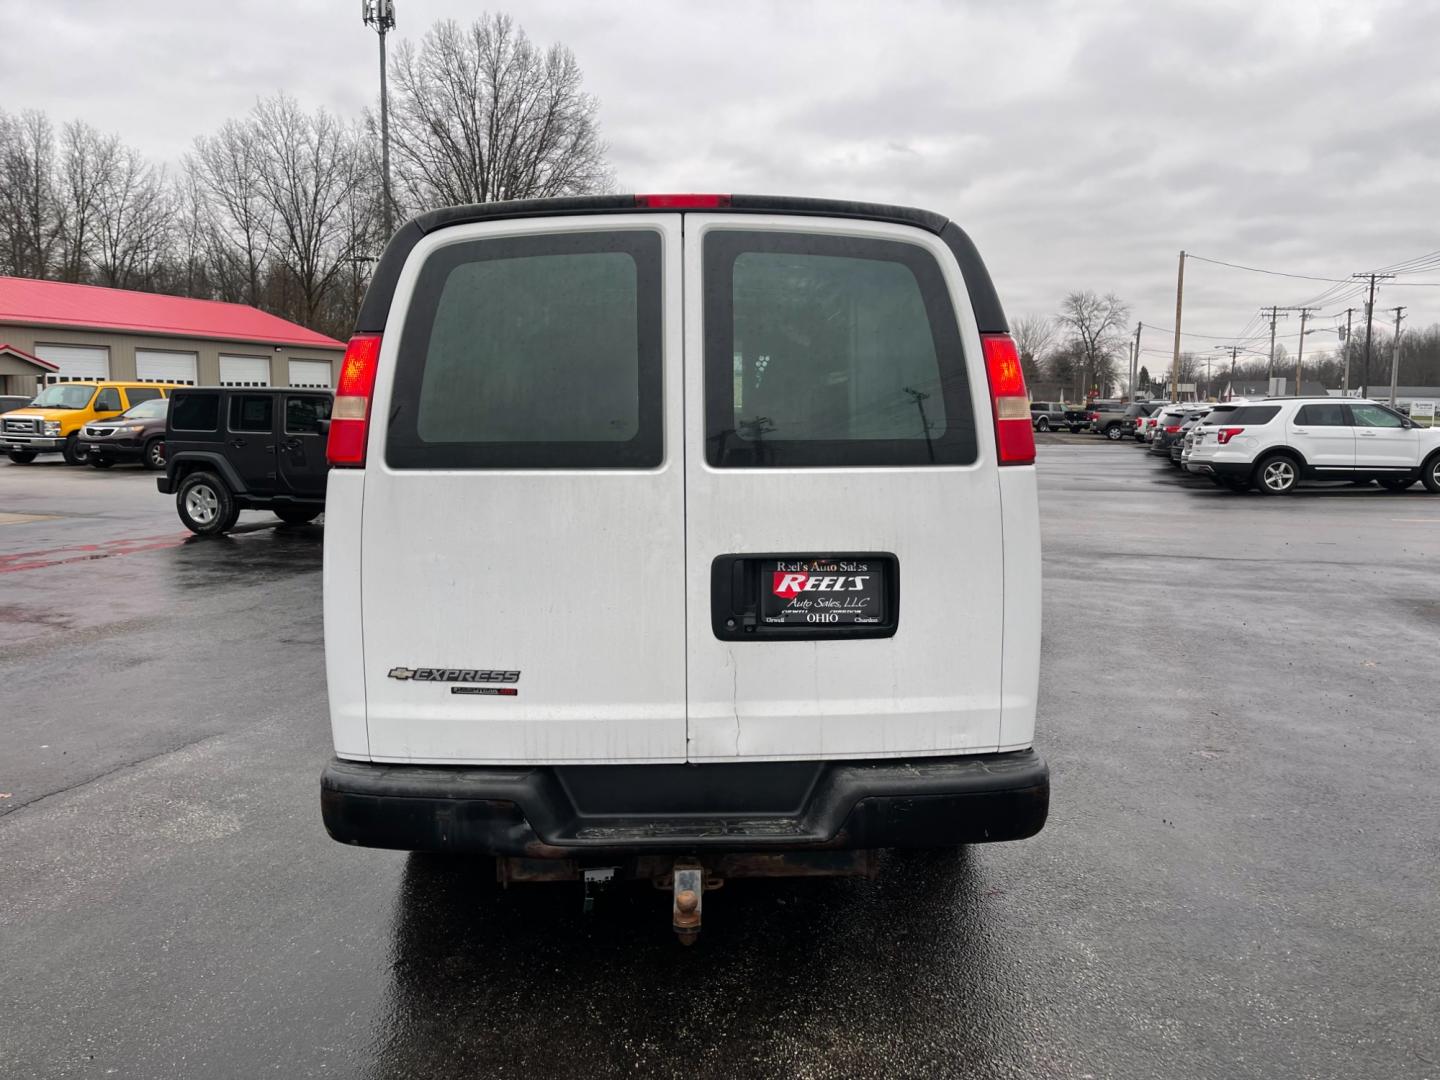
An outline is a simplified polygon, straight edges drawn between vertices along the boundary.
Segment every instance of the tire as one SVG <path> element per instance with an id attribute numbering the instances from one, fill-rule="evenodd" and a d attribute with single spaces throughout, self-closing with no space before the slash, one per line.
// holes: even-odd
<path id="1" fill-rule="evenodd" d="M 1414 478 L 1380 478 L 1378 482 L 1386 491 L 1398 493 L 1403 492 L 1409 488 L 1416 482 Z"/>
<path id="2" fill-rule="evenodd" d="M 1430 456 L 1422 466 L 1421 473 L 1421 479 L 1427 491 L 1433 494 L 1440 494 L 1440 451 Z"/>
<path id="3" fill-rule="evenodd" d="M 323 511 L 318 508 L 294 507 L 281 507 L 273 509 L 273 513 L 286 525 L 302 525 L 313 521 Z"/>
<path id="4" fill-rule="evenodd" d="M 1107 439 L 1111 441 L 1118 441 L 1123 438 L 1123 430 L 1119 424 L 1112 424 L 1105 429 L 1104 434 Z"/>
<path id="5" fill-rule="evenodd" d="M 1257 464 L 1252 475 L 1252 481 L 1257 490 L 1266 495 L 1284 495 L 1292 493 L 1298 484 L 1300 476 L 1299 466 L 1293 458 L 1283 454 L 1272 454 L 1260 460 Z"/>
<path id="6" fill-rule="evenodd" d="M 1077 434 L 1081 433 L 1082 429 L 1080 426 L 1075 425 L 1071 425 L 1069 429 L 1071 434 Z"/>
<path id="7" fill-rule="evenodd" d="M 156 437 L 147 441 L 144 447 L 141 459 L 142 467 L 148 470 L 157 471 L 165 468 L 165 447 L 164 438 Z"/>
<path id="8" fill-rule="evenodd" d="M 28 464 L 33 462 L 37 456 L 37 452 L 33 451 L 13 450 L 7 452 L 10 461 L 16 464 Z"/>
<path id="9" fill-rule="evenodd" d="M 79 447 L 78 432 L 74 432 L 66 440 L 62 452 L 63 458 L 67 464 L 74 466 L 86 463 L 87 453 Z"/>
<path id="10" fill-rule="evenodd" d="M 99 469 L 109 469 L 114 463 L 111 459 L 105 458 L 94 454 L 88 455 L 88 463 L 93 467 Z"/>
<path id="11" fill-rule="evenodd" d="M 1035 423 L 1036 430 L 1042 432 L 1048 432 L 1050 428 L 1048 418 L 1043 416 Z"/>
<path id="12" fill-rule="evenodd" d="M 178 515 L 187 528 L 198 535 L 219 535 L 229 531 L 238 517 L 239 509 L 232 494 L 222 479 L 210 472 L 195 472 L 184 478 L 177 492 L 176 501 Z"/>

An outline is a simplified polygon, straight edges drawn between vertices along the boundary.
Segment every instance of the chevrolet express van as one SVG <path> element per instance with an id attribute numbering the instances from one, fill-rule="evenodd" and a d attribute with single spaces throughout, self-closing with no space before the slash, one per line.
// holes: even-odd
<path id="1" fill-rule="evenodd" d="M 670 892 L 673 927 L 688 941 L 698 928 L 705 889 L 742 875 L 870 873 L 878 848 L 952 846 L 1031 837 L 1047 818 L 1048 770 L 1033 748 L 1040 644 L 1040 555 L 1033 433 L 1019 360 L 988 272 L 965 232 L 941 215 L 902 207 L 796 198 L 645 194 L 501 203 L 435 210 L 399 230 L 379 263 L 341 369 L 329 431 L 324 578 L 325 648 L 335 756 L 322 775 L 322 813 L 331 836 L 344 843 L 495 858 L 499 881 L 647 879 Z"/>

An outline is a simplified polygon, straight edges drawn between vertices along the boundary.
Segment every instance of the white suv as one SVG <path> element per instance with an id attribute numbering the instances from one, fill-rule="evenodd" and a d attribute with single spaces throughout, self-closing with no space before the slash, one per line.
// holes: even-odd
<path id="1" fill-rule="evenodd" d="M 867 873 L 877 847 L 953 845 L 1031 837 L 1047 818 L 1048 773 L 1033 744 L 1040 644 L 1040 555 L 1033 433 L 1018 357 L 988 273 L 965 233 L 940 215 L 893 206 L 747 196 L 617 196 L 465 206 L 425 214 L 400 229 L 379 263 L 344 361 L 330 428 L 324 584 L 325 640 L 335 758 L 323 772 L 322 809 L 330 835 L 350 844 L 499 856 L 502 881 L 632 875 L 674 889 L 677 930 L 699 919 L 694 883 L 750 873 Z"/>
<path id="2" fill-rule="evenodd" d="M 1190 472 L 1208 475 L 1241 491 L 1253 485 L 1264 494 L 1290 493 L 1302 479 L 1335 480 L 1377 480 L 1387 489 L 1401 492 L 1419 480 L 1432 492 L 1440 492 L 1440 429 L 1423 428 L 1388 407 L 1372 400 L 1327 398 L 1271 398 L 1238 406 L 1217 406 L 1191 450 L 1186 466 Z"/>

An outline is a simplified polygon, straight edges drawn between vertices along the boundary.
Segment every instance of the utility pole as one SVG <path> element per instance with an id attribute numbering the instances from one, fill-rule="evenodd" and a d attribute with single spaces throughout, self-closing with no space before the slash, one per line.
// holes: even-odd
<path id="1" fill-rule="evenodd" d="M 394 231 L 393 208 L 390 180 L 388 119 L 387 70 L 385 41 L 387 32 L 395 27 L 394 0 L 362 0 L 362 16 L 364 24 L 374 26 L 379 37 L 382 153 L 382 206 L 385 241 L 388 242 Z"/>
<path id="2" fill-rule="evenodd" d="M 1236 362 L 1236 358 L 1240 345 L 1234 345 L 1226 346 L 1224 345 L 1217 345 L 1213 348 L 1220 350 L 1228 350 L 1231 354 L 1231 363 L 1229 373 L 1229 378 L 1230 398 L 1233 398 L 1233 385 Z"/>
<path id="3" fill-rule="evenodd" d="M 1365 306 L 1366 328 L 1361 396 L 1368 396 L 1375 292 L 1377 280 L 1392 279 L 1395 274 L 1363 273 L 1354 273 L 1351 278 L 1369 280 L 1369 298 Z"/>
<path id="4" fill-rule="evenodd" d="M 1171 401 L 1178 401 L 1178 383 L 1179 377 L 1181 325 L 1183 305 L 1183 284 L 1186 253 L 1182 248 L 1179 254 L 1179 266 L 1177 282 L 1177 293 L 1172 366 L 1171 395 Z"/>
<path id="5" fill-rule="evenodd" d="M 1131 395 L 1133 401 L 1135 396 L 1135 380 L 1138 378 L 1141 334 L 1143 324 L 1138 322 L 1134 337 L 1133 346 L 1134 357 L 1132 363 Z"/>
<path id="6" fill-rule="evenodd" d="M 1295 386 L 1294 395 L 1299 396 L 1302 392 L 1302 365 L 1304 341 L 1307 332 L 1305 326 L 1311 312 L 1318 311 L 1318 308 L 1310 307 L 1301 307 L 1297 309 L 1300 313 L 1300 332 L 1297 352 L 1295 374 Z"/>
<path id="7" fill-rule="evenodd" d="M 1346 308 L 1347 319 L 1346 326 L 1342 334 L 1342 339 L 1344 343 L 1344 378 L 1342 392 L 1342 396 L 1348 397 L 1350 384 L 1350 356 L 1351 324 L 1354 308 Z"/>
<path id="8" fill-rule="evenodd" d="M 1272 305 L 1270 309 L 1270 348 L 1267 369 L 1267 394 L 1269 390 L 1268 382 L 1274 377 L 1275 354 L 1276 342 L 1276 327 L 1278 317 L 1288 317 L 1288 315 L 1280 315 L 1281 308 Z M 1261 309 L 1262 315 L 1265 309 Z"/>
<path id="9" fill-rule="evenodd" d="M 1392 351 L 1392 360 L 1389 403 L 1392 409 L 1396 407 L 1399 356 L 1400 350 L 1400 342 L 1401 324 L 1405 307 L 1397 307 L 1393 309 L 1395 316 L 1395 328 Z"/>

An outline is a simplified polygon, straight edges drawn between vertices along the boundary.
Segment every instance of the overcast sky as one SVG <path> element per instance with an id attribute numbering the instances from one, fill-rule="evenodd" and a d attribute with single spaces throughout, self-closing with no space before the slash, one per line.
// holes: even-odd
<path id="1" fill-rule="evenodd" d="M 738 191 L 847 197 L 918 205 L 948 214 L 971 232 L 990 266 L 1010 315 L 1053 311 L 1069 289 L 1115 291 L 1146 324 L 1172 328 L 1177 251 L 1298 274 L 1337 278 L 1440 250 L 1440 1 L 1357 0 L 896 2 L 528 0 L 509 9 L 537 42 L 563 41 L 574 50 L 595 95 L 615 171 L 627 190 Z M 358 0 L 0 0 L 8 43 L 0 73 L 0 108 L 44 108 L 56 122 L 80 117 L 165 161 L 177 162 L 194 138 L 281 88 L 307 104 L 354 116 L 377 94 L 376 37 L 360 23 Z M 1189 263 L 1184 326 L 1197 353 L 1256 326 L 1259 305 L 1309 302 L 1329 285 Z M 453 0 L 397 0 L 400 36 L 417 37 L 437 18 L 473 19 L 482 8 Z M 1440 322 L 1440 287 L 1384 288 L 1376 307 L 1410 306 L 1408 326 Z M 1170 353 L 1169 337 L 1146 333 L 1144 358 L 1153 368 Z M 1355 302 L 1338 286 L 1324 302 L 1325 315 Z M 1308 338 L 1307 351 L 1335 346 L 1329 332 Z M 1296 318 L 1280 332 L 1293 354 Z M 1440 281 L 1440 265 L 1408 281 Z"/>

